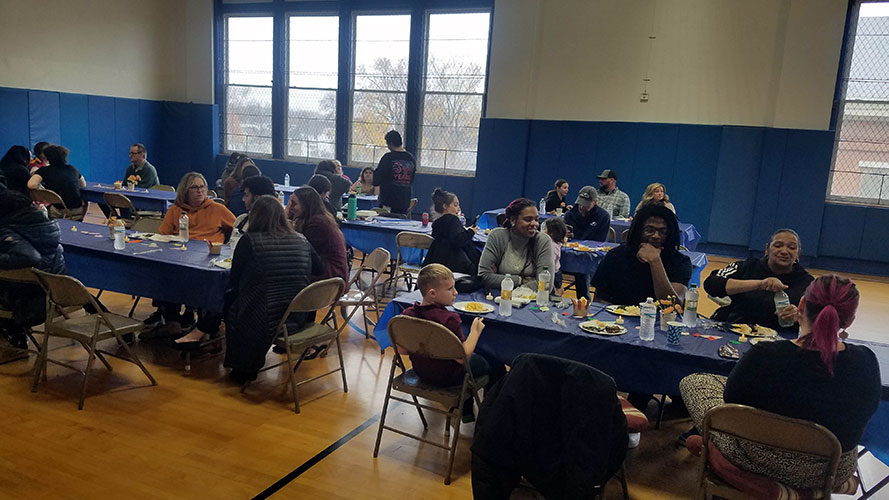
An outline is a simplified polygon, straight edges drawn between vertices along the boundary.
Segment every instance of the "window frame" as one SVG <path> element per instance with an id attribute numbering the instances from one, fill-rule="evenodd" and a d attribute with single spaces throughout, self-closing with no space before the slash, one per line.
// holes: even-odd
<path id="1" fill-rule="evenodd" d="M 426 9 L 424 13 L 424 27 L 421 84 L 419 104 L 420 108 L 417 138 L 416 156 L 417 160 L 417 172 L 462 177 L 474 177 L 476 170 L 468 171 L 451 170 L 444 168 L 424 166 L 420 147 L 422 143 L 423 123 L 425 109 L 425 98 L 427 94 L 440 95 L 480 95 L 476 93 L 462 93 L 434 91 L 429 93 L 426 88 L 428 69 L 428 59 L 430 35 L 430 19 L 432 15 L 441 14 L 470 14 L 485 13 L 489 14 L 486 61 L 484 71 L 485 72 L 481 97 L 481 113 L 479 123 L 480 129 L 481 119 L 485 117 L 489 76 L 490 53 L 493 16 L 493 9 L 476 8 L 448 9 Z M 476 144 L 476 158 L 478 153 Z"/>
<path id="2" fill-rule="evenodd" d="M 847 99 L 847 88 L 850 75 L 857 36 L 857 30 L 861 6 L 867 3 L 887 3 L 887 0 L 850 0 L 847 12 L 844 37 L 841 48 L 835 91 L 834 104 L 829 125 L 835 135 L 825 196 L 825 202 L 829 203 L 860 206 L 883 207 L 889 206 L 889 200 L 883 200 L 880 194 L 875 199 L 862 196 L 831 195 L 836 167 L 837 156 L 840 149 L 840 140 L 846 104 L 860 104 L 877 103 L 889 106 L 889 102 L 864 99 Z M 889 176 L 883 181 L 889 183 Z"/>
<path id="3" fill-rule="evenodd" d="M 481 117 L 485 118 L 489 77 L 494 9 L 494 0 L 392 0 L 382 7 L 376 0 L 272 0 L 256 3 L 224 3 L 220 0 L 214 0 L 214 92 L 218 106 L 219 128 L 217 137 L 220 154 L 230 154 L 225 145 L 226 120 L 226 77 L 225 73 L 226 39 L 226 19 L 230 17 L 273 16 L 273 40 L 272 127 L 272 154 L 251 156 L 301 164 L 307 158 L 287 155 L 287 135 L 289 104 L 289 18 L 295 16 L 339 16 L 338 86 L 336 90 L 336 158 L 346 166 L 357 167 L 373 164 L 349 161 L 352 130 L 353 102 L 354 43 L 357 15 L 410 15 L 410 34 L 408 60 L 408 83 L 405 106 L 405 125 L 401 132 L 405 139 L 405 148 L 418 156 L 418 172 L 460 176 L 474 176 L 475 172 L 436 171 L 441 169 L 425 169 L 419 166 L 419 148 L 422 123 L 422 100 L 425 94 L 425 62 L 429 14 L 451 13 L 484 12 L 489 14 L 488 43 Z"/>

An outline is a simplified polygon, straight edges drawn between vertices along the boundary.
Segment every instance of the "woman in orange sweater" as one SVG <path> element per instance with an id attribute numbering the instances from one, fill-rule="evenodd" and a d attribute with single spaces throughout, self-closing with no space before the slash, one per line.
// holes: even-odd
<path id="1" fill-rule="evenodd" d="M 207 196 L 207 182 L 202 174 L 195 172 L 190 172 L 184 175 L 177 188 L 177 193 L 175 203 L 166 213 L 162 224 L 159 229 L 159 234 L 174 235 L 179 235 L 179 219 L 182 213 L 186 213 L 189 219 L 189 239 L 196 240 L 206 240 L 222 244 L 233 226 L 235 218 L 233 214 L 223 205 L 214 201 Z"/>
<path id="2" fill-rule="evenodd" d="M 183 176 L 177 188 L 175 204 L 167 211 L 158 232 L 167 235 L 179 235 L 179 218 L 183 212 L 189 217 L 189 239 L 223 243 L 234 225 L 235 217 L 225 206 L 210 199 L 207 195 L 207 181 L 201 173 L 189 172 Z M 180 337 L 182 330 L 189 331 L 195 322 L 194 310 L 186 305 L 185 312 L 180 315 L 181 305 L 154 300 L 152 304 L 159 309 L 144 321 L 148 328 L 159 327 L 140 334 L 140 338 L 169 337 Z M 198 327 L 202 327 L 203 331 L 213 331 L 219 324 L 200 324 L 206 320 L 212 321 L 217 315 L 210 315 L 199 314 Z"/>

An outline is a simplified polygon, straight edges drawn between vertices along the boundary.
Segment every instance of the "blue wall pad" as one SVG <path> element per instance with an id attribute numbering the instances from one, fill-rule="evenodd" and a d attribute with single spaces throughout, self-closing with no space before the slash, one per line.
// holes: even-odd
<path id="1" fill-rule="evenodd" d="M 634 138 L 635 148 L 631 170 L 620 173 L 618 187 L 629 195 L 631 202 L 631 213 L 633 213 L 643 194 L 645 189 L 650 183 L 657 182 L 663 183 L 669 189 L 668 193 L 672 191 L 672 180 L 675 166 L 678 138 L 679 125 L 674 125 L 651 123 L 644 123 L 637 126 L 638 135 Z"/>
<path id="2" fill-rule="evenodd" d="M 634 123 L 603 122 L 599 124 L 599 129 L 595 161 L 595 171 L 591 172 L 594 179 L 604 169 L 614 169 L 618 176 L 618 185 L 628 180 L 634 164 L 634 155 L 637 148 L 638 131 L 640 124 Z"/>
<path id="3" fill-rule="evenodd" d="M 119 155 L 115 154 L 115 107 L 114 98 L 98 96 L 88 96 L 89 128 L 90 174 L 90 180 L 97 182 L 112 182 L 120 179 L 123 175 L 118 171 Z"/>
<path id="4" fill-rule="evenodd" d="M 560 177 L 569 180 L 569 198 L 572 205 L 579 189 L 585 185 L 598 185 L 595 177 L 598 173 L 596 163 L 596 150 L 598 146 L 599 124 L 594 122 L 562 122 L 562 132 L 559 144 L 559 160 L 557 164 L 553 165 L 554 175 L 547 190 L 551 188 L 553 182 Z"/>
<path id="5" fill-rule="evenodd" d="M 503 120 L 482 118 L 480 125 L 476 175 L 474 183 L 475 187 L 471 196 L 472 215 L 494 208 L 503 207 L 523 192 L 523 181 L 525 173 L 529 120 Z"/>
<path id="6" fill-rule="evenodd" d="M 867 207 L 830 203 L 824 205 L 824 213 L 818 255 L 857 259 L 860 255 Z"/>
<path id="7" fill-rule="evenodd" d="M 723 127 L 719 157 L 713 191 L 713 200 L 709 223 L 708 240 L 717 243 L 736 245 L 747 244 L 750 232 L 750 216 L 754 209 L 759 175 L 763 135 L 763 129 L 744 127 Z"/>
<path id="8" fill-rule="evenodd" d="M 129 162 L 128 152 L 131 145 L 135 143 L 141 143 L 143 139 L 141 134 L 140 125 L 141 121 L 139 101 L 135 99 L 114 98 L 115 125 L 114 146 L 112 168 L 117 179 L 124 180 L 124 175 Z"/>
<path id="9" fill-rule="evenodd" d="M 761 162 L 758 182 L 755 195 L 755 207 L 753 211 L 749 240 L 750 249 L 762 250 L 776 227 L 776 213 L 778 209 L 778 197 L 782 176 L 788 131 L 781 129 L 766 129 L 764 133 Z M 809 255 L 813 254 L 814 242 L 807 242 L 803 241 L 803 249 Z"/>
<path id="10" fill-rule="evenodd" d="M 874 207 L 867 207 L 861 245 L 860 258 L 868 261 L 889 262 L 889 250 L 887 250 L 887 232 L 889 232 L 889 209 Z"/>
<path id="11" fill-rule="evenodd" d="M 12 145 L 19 145 L 30 147 L 29 115 L 28 94 L 26 90 L 0 88 L 0 139 L 2 139 L 0 155 L 4 154 Z"/>
<path id="12" fill-rule="evenodd" d="M 532 121 L 530 125 L 527 148 L 527 162 L 522 189 L 514 193 L 513 199 L 520 193 L 536 202 L 546 194 L 557 178 L 564 177 L 569 181 L 569 185 L 579 185 L 582 181 L 579 174 L 583 167 L 583 164 L 564 164 L 560 158 L 560 146 L 564 128 L 568 128 L 563 122 L 551 121 Z M 575 193 L 579 187 L 574 187 Z"/>
<path id="13" fill-rule="evenodd" d="M 92 180 L 90 153 L 89 115 L 88 96 L 84 95 L 60 93 L 59 98 L 60 120 L 60 143 L 66 146 L 70 151 L 68 162 L 77 167 L 86 179 Z"/>
<path id="14" fill-rule="evenodd" d="M 667 191 L 676 207 L 678 216 L 681 221 L 694 224 L 705 242 L 709 239 L 710 213 L 713 200 L 717 169 L 713 166 L 718 165 L 722 127 L 701 125 L 680 125 L 678 134 L 675 165 L 672 179 L 668 185 Z"/>
<path id="15" fill-rule="evenodd" d="M 29 128 L 30 136 L 29 147 L 33 147 L 37 142 L 44 141 L 56 144 L 60 143 L 61 139 L 60 98 L 58 92 L 34 91 L 28 91 L 29 117 Z"/>

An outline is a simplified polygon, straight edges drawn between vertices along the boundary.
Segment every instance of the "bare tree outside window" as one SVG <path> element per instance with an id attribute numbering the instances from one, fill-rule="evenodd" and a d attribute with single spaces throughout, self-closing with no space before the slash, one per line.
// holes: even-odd
<path id="1" fill-rule="evenodd" d="M 489 13 L 429 14 L 424 86 L 421 143 L 419 154 L 420 169 L 445 173 L 471 175 L 475 173 L 479 129 L 485 85 L 489 19 Z"/>
<path id="2" fill-rule="evenodd" d="M 861 3 L 855 31 L 846 45 L 851 49 L 851 55 L 847 54 L 849 65 L 848 77 L 843 83 L 843 95 L 832 169 L 827 200 L 869 204 L 889 205 L 889 2 Z"/>
<path id="3" fill-rule="evenodd" d="M 364 15 L 356 16 L 354 45 L 355 49 L 353 80 L 352 111 L 349 150 L 349 164 L 362 165 L 375 164 L 387 151 L 384 139 L 385 133 L 394 129 L 404 133 L 407 86 L 410 28 L 410 15 Z"/>
<path id="4" fill-rule="evenodd" d="M 335 157 L 336 135 L 336 98 L 338 71 L 339 20 L 338 16 L 295 16 L 290 18 L 289 31 L 289 76 L 286 155 L 308 162 Z"/>
<path id="5" fill-rule="evenodd" d="M 237 151 L 263 155 L 272 155 L 272 95 L 273 21 L 271 17 L 228 17 L 226 21 L 225 38 L 225 85 L 224 150 Z"/>

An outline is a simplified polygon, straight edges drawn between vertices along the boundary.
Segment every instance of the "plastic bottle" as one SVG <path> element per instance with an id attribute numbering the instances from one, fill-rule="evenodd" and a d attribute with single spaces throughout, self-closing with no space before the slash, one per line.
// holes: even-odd
<path id="1" fill-rule="evenodd" d="M 539 204 L 539 213 L 541 214 L 545 213 L 545 207 L 546 205 L 545 198 L 541 198 Z"/>
<path id="2" fill-rule="evenodd" d="M 289 187 L 290 185 L 290 178 L 289 174 L 286 173 L 284 177 L 284 186 Z"/>
<path id="3" fill-rule="evenodd" d="M 463 213 L 461 211 L 458 216 L 461 226 L 465 227 L 466 221 L 466 219 Z"/>
<path id="4" fill-rule="evenodd" d="M 229 247 L 231 248 L 230 253 L 232 257 L 236 247 L 241 237 L 241 234 L 238 228 L 234 228 L 230 236 L 229 241 Z"/>
<path id="5" fill-rule="evenodd" d="M 349 194 L 347 206 L 347 220 L 353 220 L 357 219 L 357 198 L 355 194 Z"/>
<path id="6" fill-rule="evenodd" d="M 189 218 L 185 212 L 180 215 L 179 222 L 179 238 L 184 242 L 189 239 Z"/>
<path id="7" fill-rule="evenodd" d="M 538 287 L 536 301 L 537 305 L 542 306 L 547 306 L 549 302 L 549 293 L 552 281 L 552 275 L 547 266 L 543 266 L 541 271 L 538 274 Z"/>
<path id="8" fill-rule="evenodd" d="M 697 326 L 697 311 L 699 296 L 698 290 L 695 284 L 691 284 L 686 293 L 685 300 L 685 307 L 682 320 L 686 327 L 692 328 Z"/>
<path id="9" fill-rule="evenodd" d="M 774 295 L 774 300 L 776 313 L 780 313 L 784 308 L 790 305 L 790 300 L 788 295 L 783 291 L 777 291 Z M 779 316 L 779 325 L 783 328 L 787 328 L 793 326 L 794 322 L 793 319 L 784 319 Z"/>
<path id="10" fill-rule="evenodd" d="M 278 199 L 281 204 L 284 205 L 285 203 L 285 197 L 283 191 L 278 191 L 277 194 Z"/>
<path id="11" fill-rule="evenodd" d="M 640 309 L 640 328 L 639 335 L 641 340 L 646 341 L 654 341 L 656 316 L 657 312 L 656 306 L 652 298 L 648 297 L 645 303 L 639 303 Z"/>
<path id="12" fill-rule="evenodd" d="M 125 232 L 126 230 L 123 221 L 118 220 L 115 225 L 113 230 L 114 234 L 114 250 L 121 250 L 125 249 Z"/>
<path id="13" fill-rule="evenodd" d="M 501 291 L 499 307 L 499 314 L 506 317 L 511 316 L 512 310 L 512 292 L 514 288 L 514 283 L 510 274 L 506 274 L 501 283 Z"/>

